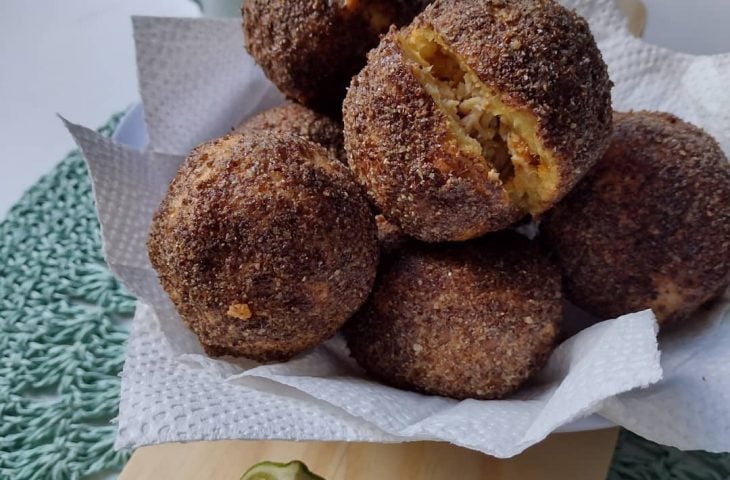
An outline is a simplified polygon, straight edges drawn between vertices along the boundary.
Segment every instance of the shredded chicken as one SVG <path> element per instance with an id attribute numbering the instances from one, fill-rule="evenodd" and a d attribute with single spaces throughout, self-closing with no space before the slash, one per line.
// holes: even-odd
<path id="1" fill-rule="evenodd" d="M 415 62 L 414 72 L 424 87 L 450 118 L 462 148 L 466 151 L 480 155 L 493 170 L 488 176 L 491 181 L 500 181 L 514 202 L 529 212 L 540 210 L 543 196 L 549 195 L 550 182 L 554 182 L 554 172 L 550 171 L 547 160 L 530 148 L 530 143 L 513 128 L 513 123 L 520 122 L 524 125 L 534 124 L 535 120 L 523 112 L 510 112 L 495 93 L 489 88 L 444 45 L 433 31 L 425 29 L 415 29 L 401 39 L 401 46 L 406 56 Z"/>

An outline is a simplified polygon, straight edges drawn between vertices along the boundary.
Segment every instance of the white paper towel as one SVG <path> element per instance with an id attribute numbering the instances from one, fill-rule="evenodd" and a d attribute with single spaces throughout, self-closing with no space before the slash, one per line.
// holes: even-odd
<path id="1" fill-rule="evenodd" d="M 135 152 L 82 127 L 66 123 L 89 163 L 101 225 L 106 257 L 112 269 L 140 300 L 129 341 L 123 375 L 117 448 L 181 440 L 248 438 L 384 441 L 443 440 L 502 457 L 515 455 L 571 420 L 595 412 L 653 440 L 683 448 L 701 448 L 713 451 L 730 451 L 730 356 L 725 345 L 730 344 L 730 302 L 725 298 L 691 327 L 661 337 L 664 380 L 655 339 L 657 326 L 650 312 L 633 314 L 597 324 L 560 345 L 534 385 L 505 401 L 458 401 L 398 390 L 368 380 L 349 356 L 340 337 L 285 364 L 258 366 L 251 362 L 206 357 L 193 335 L 184 327 L 158 283 L 147 258 L 145 239 L 151 216 L 179 162 L 198 142 L 226 133 L 241 120 L 282 100 L 244 50 L 241 26 L 234 20 L 137 18 L 134 22 L 140 85 L 151 143 L 146 152 Z M 612 0 L 576 0 L 563 2 L 588 18 L 614 81 L 614 106 L 618 109 L 643 108 L 670 111 L 705 128 L 717 138 L 726 152 L 730 149 L 730 95 L 723 91 L 730 74 L 730 55 L 698 57 L 665 51 L 632 38 Z"/>

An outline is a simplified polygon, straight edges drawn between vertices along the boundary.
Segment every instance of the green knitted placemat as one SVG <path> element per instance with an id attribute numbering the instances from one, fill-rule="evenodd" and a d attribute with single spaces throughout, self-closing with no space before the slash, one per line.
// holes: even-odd
<path id="1" fill-rule="evenodd" d="M 109 422 L 117 416 L 121 371 L 129 321 L 134 309 L 134 300 L 111 275 L 103 260 L 99 228 L 85 164 L 78 151 L 74 151 L 23 195 L 0 225 L 0 479 L 74 479 L 120 469 L 130 452 L 115 452 L 113 448 L 116 426 Z M 121 116 L 117 114 L 99 131 L 110 136 Z"/>
<path id="2" fill-rule="evenodd" d="M 730 480 L 730 454 L 716 454 L 700 451 L 681 451 L 675 448 L 665 447 L 646 440 L 622 428 L 615 450 L 607 480 Z"/>
<path id="3" fill-rule="evenodd" d="M 73 479 L 95 477 L 106 472 L 119 471 L 129 456 L 129 451 L 115 452 L 113 448 L 116 426 L 111 423 L 117 414 L 121 371 L 129 319 L 134 311 L 134 300 L 113 277 L 103 261 L 99 228 L 85 164 L 78 151 L 74 151 L 24 195 L 0 225 L 0 479 Z M 608 480 L 693 479 L 730 480 L 730 455 L 715 455 L 703 452 L 683 452 L 655 444 L 622 430 Z M 99 132 L 110 136 L 122 115 L 117 113 Z"/>

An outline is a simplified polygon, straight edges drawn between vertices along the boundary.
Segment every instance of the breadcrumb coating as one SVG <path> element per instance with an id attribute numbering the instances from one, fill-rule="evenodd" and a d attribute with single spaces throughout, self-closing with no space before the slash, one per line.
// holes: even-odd
<path id="1" fill-rule="evenodd" d="M 346 155 L 344 150 L 342 124 L 330 117 L 293 102 L 287 102 L 282 105 L 262 112 L 252 117 L 237 127 L 233 132 L 240 133 L 247 131 L 270 132 L 277 132 L 281 134 L 295 134 L 323 146 L 340 161 L 346 164 Z"/>
<path id="2" fill-rule="evenodd" d="M 162 284 L 184 321 L 197 336 L 208 354 L 241 356 L 261 361 L 284 360 L 316 345 L 332 335 L 364 302 L 373 284 L 378 260 L 376 227 L 365 198 L 346 167 L 336 160 L 322 147 L 293 135 L 250 133 L 232 134 L 203 144 L 194 149 L 177 174 L 153 219 L 148 242 L 149 256 Z"/>
<path id="3" fill-rule="evenodd" d="M 515 391 L 543 366 L 555 344 L 562 314 L 562 307 L 559 272 L 538 250 L 537 246 L 518 234 L 503 231 L 468 243 L 431 245 L 412 242 L 406 245 L 383 266 L 369 301 L 357 315 L 347 322 L 344 331 L 352 355 L 373 377 L 396 387 L 461 399 L 466 398 L 490 399 L 503 397 Z"/>
<path id="4" fill-rule="evenodd" d="M 661 325 L 684 321 L 701 305 L 721 291 L 730 283 L 730 164 L 716 141 L 701 129 L 667 113 L 642 111 L 614 114 L 614 131 L 609 148 L 597 165 L 569 196 L 547 215 L 541 227 L 545 240 L 554 253 L 563 273 L 567 299 L 603 319 L 651 308 Z"/>
<path id="5" fill-rule="evenodd" d="M 406 25 L 429 2 L 424 0 L 246 0 L 242 5 L 243 23 L 246 49 L 263 69 L 269 79 L 289 98 L 314 109 L 339 115 L 347 86 L 351 78 L 365 65 L 367 52 L 378 44 L 379 36 L 386 31 L 391 24 Z"/>

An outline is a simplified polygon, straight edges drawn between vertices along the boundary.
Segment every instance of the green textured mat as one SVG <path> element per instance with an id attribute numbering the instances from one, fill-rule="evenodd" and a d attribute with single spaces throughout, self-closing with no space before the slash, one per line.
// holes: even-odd
<path id="1" fill-rule="evenodd" d="M 0 225 L 0 479 L 71 479 L 94 477 L 101 473 L 121 470 L 130 452 L 113 452 L 116 426 L 110 422 L 117 414 L 120 380 L 128 322 L 134 310 L 134 299 L 127 294 L 105 266 L 102 256 L 99 228 L 85 165 L 79 153 L 75 150 L 24 195 Z M 608 480 L 695 479 L 730 480 L 730 455 L 716 455 L 703 452 L 683 452 L 655 444 L 622 430 Z M 118 113 L 99 132 L 110 136 L 120 118 Z"/>
<path id="2" fill-rule="evenodd" d="M 130 452 L 115 452 L 112 447 L 116 428 L 110 421 L 117 415 L 121 370 L 129 320 L 134 310 L 134 301 L 109 272 L 102 257 L 100 234 L 85 164 L 76 150 L 25 193 L 0 226 L 0 479 L 74 479 L 111 470 L 120 470 Z M 121 115 L 116 115 L 99 131 L 110 136 Z"/>
<path id="3" fill-rule="evenodd" d="M 609 480 L 730 480 L 730 454 L 713 454 L 701 451 L 684 452 L 674 448 L 661 446 L 640 437 L 622 428 L 607 479 Z"/>

